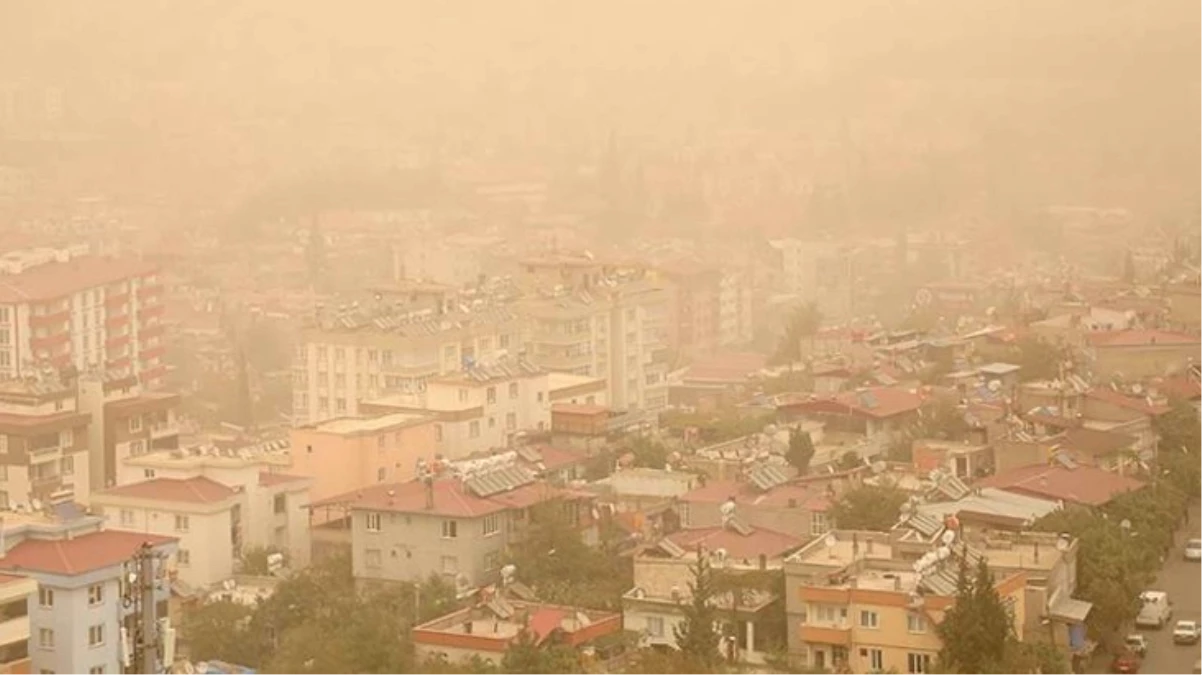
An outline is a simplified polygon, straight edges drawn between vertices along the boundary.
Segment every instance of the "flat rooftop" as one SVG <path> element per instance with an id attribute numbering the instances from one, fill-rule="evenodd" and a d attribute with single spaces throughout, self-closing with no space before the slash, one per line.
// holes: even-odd
<path id="1" fill-rule="evenodd" d="M 559 372 L 547 372 L 548 384 L 548 390 L 553 391 L 591 383 L 603 381 L 605 379 L 590 376 Z"/>
<path id="2" fill-rule="evenodd" d="M 399 427 L 411 426 L 428 421 L 430 417 L 421 413 L 397 412 L 376 417 L 340 418 L 320 423 L 314 427 L 318 432 L 342 435 L 352 435 L 364 433 L 373 433 Z"/>
<path id="3" fill-rule="evenodd" d="M 857 560 L 873 560 L 886 561 L 894 559 L 894 551 L 887 534 L 882 533 L 833 531 L 824 536 L 818 538 L 786 559 L 788 563 L 841 567 L 848 565 Z"/>

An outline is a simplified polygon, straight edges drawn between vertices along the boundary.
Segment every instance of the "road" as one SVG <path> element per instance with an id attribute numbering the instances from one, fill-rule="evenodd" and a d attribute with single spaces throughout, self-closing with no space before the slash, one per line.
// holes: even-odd
<path id="1" fill-rule="evenodd" d="M 1177 542 L 1162 569 L 1153 589 L 1166 592 L 1173 605 L 1173 621 L 1186 618 L 1202 622 L 1202 562 L 1184 562 L 1181 549 L 1187 538 L 1202 537 L 1202 506 L 1196 506 L 1190 510 L 1190 523 L 1177 532 Z M 1148 655 L 1139 671 L 1140 675 L 1191 675 L 1194 671 L 1194 662 L 1202 657 L 1202 646 L 1173 646 L 1173 626 L 1167 626 L 1159 631 L 1140 631 L 1148 637 Z M 1091 666 L 1089 674 L 1109 673 L 1109 657 L 1100 655 Z"/>

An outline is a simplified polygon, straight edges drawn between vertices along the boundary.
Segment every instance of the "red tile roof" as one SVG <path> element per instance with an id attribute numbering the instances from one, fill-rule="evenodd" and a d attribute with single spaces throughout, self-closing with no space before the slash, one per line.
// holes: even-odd
<path id="1" fill-rule="evenodd" d="M 763 555 L 770 559 L 776 559 L 781 557 L 804 544 L 803 540 L 791 535 L 755 527 L 749 535 L 743 535 L 724 527 L 715 527 L 679 531 L 668 536 L 668 540 L 689 552 L 700 546 L 710 551 L 724 548 L 731 559 L 753 561 Z"/>
<path id="2" fill-rule="evenodd" d="M 725 382 L 745 382 L 749 376 L 764 368 L 766 364 L 766 359 L 762 354 L 731 352 L 716 355 L 692 364 L 683 375 L 684 380 L 699 380 Z"/>
<path id="3" fill-rule="evenodd" d="M 476 497 L 464 488 L 460 481 L 452 478 L 444 478 L 433 482 L 433 508 L 427 508 L 427 486 L 421 481 L 412 481 L 404 483 L 378 485 L 322 500 L 312 505 L 317 506 L 349 503 L 356 509 L 408 513 L 428 513 L 449 517 L 474 518 L 506 510 L 506 505 L 496 501 Z"/>
<path id="4" fill-rule="evenodd" d="M 19 274 L 0 276 L 0 303 L 14 303 L 50 300 L 66 296 L 90 288 L 150 274 L 157 270 L 157 266 L 130 259 L 119 259 L 94 256 L 81 256 L 62 263 L 53 262 L 31 268 Z"/>
<path id="5" fill-rule="evenodd" d="M 1103 505 L 1119 495 L 1143 487 L 1144 483 L 1138 480 L 1113 473 L 1100 468 L 1083 465 L 1071 469 L 1058 465 L 1037 464 L 1018 468 L 977 481 L 973 487 L 991 487 L 1032 496 L 1091 506 Z"/>
<path id="6" fill-rule="evenodd" d="M 583 453 L 564 448 L 545 445 L 540 445 L 535 448 L 539 453 L 541 459 L 541 463 L 544 468 L 551 471 L 561 468 L 571 466 L 587 461 L 588 457 Z"/>
<path id="7" fill-rule="evenodd" d="M 560 628 L 564 619 L 567 615 L 566 611 L 562 609 L 549 607 L 544 607 L 537 610 L 529 619 L 529 628 L 536 638 L 536 643 L 541 643 L 556 629 Z"/>
<path id="8" fill-rule="evenodd" d="M 229 487 L 203 476 L 186 479 L 158 478 L 115 487 L 102 491 L 101 495 L 160 501 L 183 503 L 206 504 L 219 502 L 234 496 L 237 492 Z"/>
<path id="9" fill-rule="evenodd" d="M 260 472 L 259 477 L 259 485 L 265 487 L 271 487 L 283 484 L 310 480 L 308 477 L 288 474 Z"/>
<path id="10" fill-rule="evenodd" d="M 23 576 L 0 573 L 0 587 L 9 584 L 26 581 L 30 578 Z"/>
<path id="11" fill-rule="evenodd" d="M 129 559 L 143 543 L 159 546 L 177 541 L 174 537 L 111 530 L 80 535 L 71 539 L 55 540 L 28 539 L 18 544 L 0 559 L 0 569 L 22 571 L 27 570 L 62 575 L 77 575 L 120 564 Z"/>
<path id="12" fill-rule="evenodd" d="M 1097 332 L 1087 335 L 1088 342 L 1095 347 L 1106 347 L 1171 346 L 1185 346 L 1202 344 L 1199 338 L 1188 334 L 1154 330 L 1125 330 L 1123 331 L 1109 331 Z"/>
<path id="13" fill-rule="evenodd" d="M 1149 404 L 1146 398 L 1138 398 L 1130 396 L 1106 387 L 1095 387 L 1086 393 L 1087 398 L 1091 398 L 1152 416 L 1156 416 L 1167 413 L 1170 409 L 1169 405 Z"/>

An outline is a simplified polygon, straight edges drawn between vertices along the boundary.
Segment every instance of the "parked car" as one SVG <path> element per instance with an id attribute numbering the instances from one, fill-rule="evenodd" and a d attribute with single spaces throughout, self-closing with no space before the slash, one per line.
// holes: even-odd
<path id="1" fill-rule="evenodd" d="M 1171 621 L 1173 612 L 1172 605 L 1166 592 L 1157 590 L 1149 590 L 1141 593 L 1140 597 L 1141 603 L 1141 608 L 1135 620 L 1135 627 L 1140 628 L 1162 628 Z"/>
<path id="2" fill-rule="evenodd" d="M 1183 559 L 1187 561 L 1196 562 L 1202 562 L 1202 539 L 1195 538 L 1187 541 L 1183 551 Z"/>
<path id="3" fill-rule="evenodd" d="M 1137 654 L 1141 659 L 1146 658 L 1147 654 L 1148 642 L 1145 636 L 1141 634 L 1128 634 L 1125 639 L 1125 646 L 1130 650 Z"/>
<path id="4" fill-rule="evenodd" d="M 1202 625 L 1195 621 L 1187 621 L 1183 620 L 1177 622 L 1173 630 L 1173 643 L 1181 645 L 1187 645 L 1198 644 L 1202 634 Z"/>
<path id="5" fill-rule="evenodd" d="M 1129 674 L 1138 673 L 1142 662 L 1138 654 L 1130 650 L 1124 650 L 1115 656 L 1111 665 L 1113 673 Z"/>

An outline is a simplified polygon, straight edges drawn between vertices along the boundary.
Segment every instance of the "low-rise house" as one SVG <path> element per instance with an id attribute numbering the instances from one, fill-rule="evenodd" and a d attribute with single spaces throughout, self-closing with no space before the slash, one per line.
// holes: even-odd
<path id="1" fill-rule="evenodd" d="M 925 400 L 919 393 L 891 387 L 868 387 L 823 397 L 813 396 L 806 399 L 788 402 L 777 407 L 783 421 L 805 418 L 816 419 L 825 423 L 824 434 L 829 437 L 837 433 L 853 436 L 870 437 L 881 435 L 888 437 L 904 431 L 918 419 L 918 412 Z"/>
<path id="2" fill-rule="evenodd" d="M 31 670 L 35 672 L 100 673 L 122 671 L 121 652 L 121 630 L 135 608 L 122 602 L 128 562 L 145 543 L 164 556 L 174 556 L 176 539 L 152 534 L 114 531 L 88 531 L 79 535 L 68 529 L 57 533 L 61 538 L 41 538 L 49 533 L 41 532 L 39 538 L 23 538 L 9 547 L 0 561 L 0 570 L 27 575 L 38 583 L 37 598 L 29 601 Z M 166 616 L 170 588 L 166 584 L 155 590 L 160 616 Z"/>
<path id="3" fill-rule="evenodd" d="M 896 534 L 834 531 L 791 555 L 785 562 L 786 604 L 789 655 L 796 664 L 814 669 L 846 669 L 850 672 L 930 672 L 942 647 L 935 628 L 955 601 L 958 557 L 965 554 L 961 547 L 950 547 L 941 558 L 932 553 L 929 543 L 921 549 L 927 555 L 911 560 L 901 558 Z M 997 575 L 995 588 L 1011 611 L 1016 632 L 1026 623 L 1026 574 Z M 968 556 L 978 555 L 969 548 Z"/>
<path id="4" fill-rule="evenodd" d="M 1097 467 L 1070 463 L 1053 462 L 1036 464 L 1003 471 L 975 482 L 972 487 L 985 488 L 990 487 L 1026 495 L 1090 507 L 1102 506 L 1121 494 L 1137 490 L 1145 485 L 1141 481 Z"/>
<path id="5" fill-rule="evenodd" d="M 535 643 L 541 646 L 551 640 L 582 650 L 581 658 L 588 658 L 588 649 L 600 639 L 622 632 L 622 616 L 616 613 L 571 607 L 552 605 L 495 596 L 485 599 L 473 606 L 453 612 L 415 627 L 411 634 L 418 658 L 445 657 L 448 661 L 457 662 L 478 658 L 494 665 L 500 665 L 505 653 L 524 630 L 530 632 Z"/>
<path id="6" fill-rule="evenodd" d="M 675 632 L 685 618 L 680 607 L 690 602 L 690 584 L 699 556 L 705 556 L 712 567 L 736 578 L 741 577 L 748 582 L 742 593 L 726 592 L 718 594 L 714 599 L 727 625 L 722 633 L 735 636 L 734 644 L 724 645 L 726 653 L 740 661 L 763 664 L 766 653 L 782 636 L 771 632 L 772 617 L 782 601 L 769 577 L 755 577 L 754 573 L 780 574 L 785 556 L 803 544 L 803 539 L 731 521 L 717 527 L 684 530 L 670 535 L 639 553 L 634 560 L 634 587 L 623 596 L 623 617 L 626 630 L 640 631 L 642 643 L 654 646 L 676 647 Z"/>
<path id="7" fill-rule="evenodd" d="M 770 466 L 757 466 L 752 469 L 746 481 L 711 481 L 680 496 L 678 508 L 682 526 L 686 529 L 719 527 L 731 512 L 736 512 L 739 519 L 754 528 L 760 528 L 783 533 L 805 540 L 825 533 L 831 526 L 828 514 L 836 495 L 833 489 L 788 482 L 780 470 Z"/>
<path id="8" fill-rule="evenodd" d="M 612 438 L 627 433 L 643 433 L 652 431 L 658 427 L 658 415 L 653 412 L 637 411 L 621 412 L 602 405 L 553 404 L 551 415 L 551 444 L 559 446 L 580 449 L 591 455 L 595 454 L 608 447 Z"/>
<path id="9" fill-rule="evenodd" d="M 365 581 L 421 581 L 433 574 L 451 579 L 462 589 L 478 586 L 496 576 L 506 547 L 521 540 L 530 525 L 531 509 L 542 504 L 555 503 L 566 509 L 570 518 L 593 536 L 592 502 L 595 495 L 536 480 L 533 472 L 511 463 L 476 470 L 459 478 L 433 473 L 424 479 L 405 483 L 377 485 L 313 503 L 312 510 L 328 510 L 336 514 L 313 531 L 314 543 L 327 546 L 350 545 L 355 578 Z"/>
<path id="10" fill-rule="evenodd" d="M 1102 468 L 1121 474 L 1126 475 L 1139 471 L 1141 462 L 1151 462 L 1154 458 L 1154 452 L 1141 453 L 1138 446 L 1140 438 L 1134 436 L 1084 427 L 1068 428 L 1057 438 L 1058 446 L 1057 451 L 1068 454 L 1074 462 Z"/>
<path id="11" fill-rule="evenodd" d="M 934 439 L 915 439 L 912 444 L 912 461 L 917 470 L 924 472 L 940 470 L 949 472 L 961 479 L 970 480 L 977 475 L 983 475 L 994 466 L 992 449 L 986 445 Z"/>
<path id="12" fill-rule="evenodd" d="M 38 585 L 36 580 L 27 576 L 11 574 L 0 574 L 0 673 L 28 673 L 33 672 L 31 668 L 30 647 L 31 630 L 29 612 L 30 604 L 36 601 L 38 593 Z"/>

